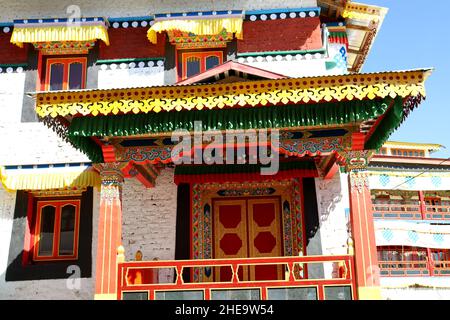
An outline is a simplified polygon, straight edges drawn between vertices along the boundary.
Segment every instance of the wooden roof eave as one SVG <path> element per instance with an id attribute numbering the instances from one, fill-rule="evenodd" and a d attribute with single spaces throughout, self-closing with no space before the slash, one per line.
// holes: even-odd
<path id="1" fill-rule="evenodd" d="M 62 117 L 69 119 L 74 116 L 95 116 L 144 113 L 165 111 L 172 112 L 187 110 L 211 110 L 215 109 L 272 106 L 292 104 L 305 104 L 352 100 L 361 100 L 400 96 L 404 98 L 411 96 L 425 96 L 425 87 L 424 83 L 433 70 L 426 69 L 332 76 L 323 76 L 266 80 L 255 80 L 243 82 L 211 84 L 185 85 L 134 88 L 94 89 L 30 93 L 36 100 L 36 112 L 40 118 L 52 117 L 50 118 Z"/>

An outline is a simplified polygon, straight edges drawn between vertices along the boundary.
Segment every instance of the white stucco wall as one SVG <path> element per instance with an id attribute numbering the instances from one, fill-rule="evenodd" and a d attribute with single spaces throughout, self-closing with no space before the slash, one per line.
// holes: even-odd
<path id="1" fill-rule="evenodd" d="M 139 250 L 143 253 L 143 260 L 152 260 L 157 257 L 160 260 L 173 260 L 175 256 L 176 211 L 177 205 L 177 187 L 173 181 L 174 175 L 174 169 L 166 168 L 160 174 L 156 180 L 156 184 L 154 188 L 145 188 L 137 179 L 126 179 L 123 188 L 123 219 L 122 232 L 123 244 L 125 251 L 126 260 L 134 260 L 136 252 Z"/>
<path id="2" fill-rule="evenodd" d="M 28 123 L 21 123 L 21 118 L 25 81 L 25 72 L 15 72 L 9 73 L 0 73 L 0 165 L 40 164 L 59 163 L 82 162 L 90 162 L 86 156 L 58 137 L 51 129 L 47 128 L 44 124 L 36 122 Z"/>
<path id="3" fill-rule="evenodd" d="M 147 62 L 140 62 L 145 63 L 146 67 L 139 67 L 139 61 L 135 67 L 130 67 L 129 64 L 121 63 L 123 64 L 102 65 L 98 73 L 98 88 L 101 89 L 122 88 L 143 87 L 147 87 L 164 85 L 164 64 L 162 60 L 155 62 L 151 61 Z M 147 66 L 150 62 L 151 67 Z"/>
<path id="4" fill-rule="evenodd" d="M 129 17 L 149 15 L 157 13 L 195 11 L 241 9 L 250 10 L 281 8 L 317 7 L 317 0 L 287 0 L 283 1 L 273 0 L 229 0 L 225 1 L 199 0 L 195 1 L 183 0 L 157 0 L 153 1 L 143 0 L 108 0 L 104 1 L 82 0 L 75 1 L 71 0 L 63 0 L 59 1 L 47 0 L 19 0 L 15 1 L 1 0 L 0 5 L 3 9 L 0 13 L 0 21 L 4 22 L 16 19 L 37 18 L 60 18 L 72 16 L 74 12 L 73 6 L 79 6 L 81 16 L 88 17 L 94 16 L 109 17 Z"/>
<path id="5" fill-rule="evenodd" d="M 86 162 L 91 162 L 87 156 L 75 149 L 69 144 L 65 142 L 54 133 L 51 129 L 47 128 L 43 123 L 18 123 L 0 124 L 0 137 L 12 137 L 9 139 L 0 139 L 0 165 L 40 164 L 63 163 Z"/>
<path id="6" fill-rule="evenodd" d="M 408 288 L 390 289 L 382 288 L 381 294 L 383 299 L 388 300 L 450 300 L 450 289 L 444 288 Z"/>
<path id="7" fill-rule="evenodd" d="M 292 77 L 296 78 L 298 77 L 315 76 L 324 74 L 326 72 L 325 63 L 325 59 L 307 58 L 302 58 L 298 60 L 294 58 L 288 58 L 289 60 L 284 59 L 280 61 L 277 61 L 276 58 L 270 58 L 269 62 L 266 57 L 263 61 L 260 57 L 254 57 L 256 58 L 238 59 L 237 61 L 254 67 L 266 70 L 283 75 L 288 77 Z"/>
<path id="8" fill-rule="evenodd" d="M 17 300 L 24 299 L 28 300 L 37 299 L 57 299 L 66 300 L 93 299 L 94 292 L 95 264 L 97 236 L 97 228 L 99 195 L 98 191 L 94 189 L 93 224 L 92 259 L 92 277 L 79 279 L 79 288 L 68 288 L 67 283 L 67 279 L 47 280 L 19 281 L 5 281 L 5 274 L 7 267 L 15 205 L 15 193 L 8 193 L 0 186 L 0 300 L 7 300 L 12 299 Z"/>
<path id="9" fill-rule="evenodd" d="M 345 174 L 336 173 L 333 179 L 327 180 L 320 178 L 315 179 L 320 228 L 322 251 L 322 255 L 343 255 L 347 254 L 347 248 L 348 232 L 347 226 L 349 210 L 349 204 L 347 183 L 347 179 Z M 333 277 L 333 264 L 324 264 L 324 274 L 327 279 Z"/>
<path id="10" fill-rule="evenodd" d="M 3 294 L 3 288 L 5 276 L 5 272 L 7 267 L 9 250 L 10 241 L 12 229 L 12 225 L 15 202 L 16 194 L 7 192 L 0 185 L 0 299 Z"/>
<path id="11" fill-rule="evenodd" d="M 8 73 L 2 72 L 0 75 L 0 115 L 1 113 L 0 122 L 0 131 L 2 126 L 8 123 L 15 123 L 20 122 L 23 96 L 24 92 L 25 76 L 25 72 L 18 72 Z"/>

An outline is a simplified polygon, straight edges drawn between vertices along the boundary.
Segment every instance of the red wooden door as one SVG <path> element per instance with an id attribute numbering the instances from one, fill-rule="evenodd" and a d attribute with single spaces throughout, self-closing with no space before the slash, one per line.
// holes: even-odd
<path id="1" fill-rule="evenodd" d="M 249 257 L 278 257 L 282 256 L 282 250 L 280 218 L 280 204 L 279 199 L 272 198 L 268 199 L 256 199 L 248 200 L 248 215 Z M 261 265 L 250 268 L 250 280 L 282 280 L 282 265 Z"/>
<path id="2" fill-rule="evenodd" d="M 246 200 L 225 200 L 214 202 L 215 257 L 216 259 L 229 258 L 243 258 L 248 257 L 247 235 L 246 212 Z M 231 267 L 223 266 L 216 270 L 215 278 L 225 282 L 227 281 L 231 281 L 232 277 Z M 243 280 L 248 278 L 248 268 L 239 268 L 238 273 L 239 279 Z"/>
<path id="3" fill-rule="evenodd" d="M 240 199 L 218 200 L 213 202 L 214 212 L 214 256 L 218 259 L 255 257 L 271 257 L 282 256 L 282 241 L 280 219 L 280 203 L 279 198 L 250 198 L 246 199 Z M 264 266 L 239 267 L 238 276 L 241 281 L 256 280 L 278 280 L 282 279 L 282 266 L 277 266 L 270 265 Z M 221 281 L 231 281 L 232 275 L 230 267 L 225 266 L 216 269 L 215 278 Z"/>

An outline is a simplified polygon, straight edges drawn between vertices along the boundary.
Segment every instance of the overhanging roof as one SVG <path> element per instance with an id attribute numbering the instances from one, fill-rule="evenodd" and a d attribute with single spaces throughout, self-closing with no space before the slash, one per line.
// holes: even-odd
<path id="1" fill-rule="evenodd" d="M 415 149 L 432 151 L 436 151 L 440 150 L 443 146 L 439 144 L 420 143 L 406 142 L 391 141 L 387 141 L 383 146 L 384 147 L 392 148 L 411 149 Z"/>
<path id="2" fill-rule="evenodd" d="M 450 160 L 448 159 L 433 158 L 413 157 L 390 156 L 382 155 L 374 155 L 371 160 L 371 164 L 373 164 L 373 167 L 382 167 L 384 166 L 391 167 L 416 166 L 427 166 L 444 167 L 450 170 Z"/>
<path id="3" fill-rule="evenodd" d="M 133 114 L 165 111 L 170 112 L 186 110 L 198 110 L 270 106 L 293 104 L 303 104 L 327 102 L 360 100 L 390 97 L 422 97 L 426 96 L 424 83 L 433 69 L 418 69 L 414 70 L 346 75 L 310 77 L 252 81 L 223 84 L 180 85 L 142 88 L 79 90 L 48 92 L 36 93 L 36 112 L 40 118 L 49 117 L 95 116 L 125 114 Z"/>
<path id="4" fill-rule="evenodd" d="M 10 166 L 0 167 L 0 181 L 4 188 L 9 191 L 20 190 L 37 190 L 74 189 L 80 189 L 92 186 L 100 186 L 100 178 L 97 171 L 93 170 L 92 165 L 83 163 L 77 164 L 42 165 Z"/>
<path id="5" fill-rule="evenodd" d="M 86 153 L 93 162 L 103 162 L 103 143 L 99 138 L 142 136 L 149 135 L 163 137 L 178 129 L 191 131 L 194 121 L 202 121 L 205 130 L 231 130 L 264 129 L 305 130 L 309 128 L 328 129 L 347 127 L 359 134 L 358 147 L 368 149 L 378 149 L 419 103 L 425 95 L 424 83 L 432 69 L 413 70 L 351 75 L 329 76 L 264 80 L 217 84 L 179 85 L 158 87 L 50 92 L 36 93 L 36 111 L 48 126 L 63 134 L 75 147 Z"/>
<path id="6" fill-rule="evenodd" d="M 345 19 L 349 45 L 348 52 L 348 70 L 355 73 L 360 72 L 373 44 L 377 34 L 381 27 L 388 10 L 387 8 L 375 6 L 344 0 L 319 0 L 318 3 L 322 9 L 321 14 L 332 19 L 341 17 Z"/>
<path id="7" fill-rule="evenodd" d="M 212 83 L 226 78 L 232 76 L 240 78 L 244 81 L 246 79 L 250 80 L 261 79 L 278 79 L 287 78 L 286 76 L 265 70 L 251 66 L 243 64 L 231 60 L 224 63 L 206 71 L 197 75 L 195 75 L 184 80 L 178 82 L 177 85 L 185 85 L 197 83 Z"/>

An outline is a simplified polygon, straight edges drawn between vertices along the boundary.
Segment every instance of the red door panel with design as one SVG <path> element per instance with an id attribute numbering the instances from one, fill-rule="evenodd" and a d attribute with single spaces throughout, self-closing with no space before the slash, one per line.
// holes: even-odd
<path id="1" fill-rule="evenodd" d="M 214 204 L 215 242 L 215 256 L 217 259 L 226 258 L 243 258 L 248 256 L 247 245 L 246 203 L 245 200 L 235 200 L 231 201 L 216 201 Z M 232 277 L 231 267 L 226 266 L 220 267 L 220 274 L 216 274 L 216 279 L 220 279 L 220 281 L 231 281 Z M 239 279 L 243 279 L 247 276 L 247 272 L 241 268 L 238 273 Z"/>
<path id="2" fill-rule="evenodd" d="M 280 225 L 280 203 L 278 198 L 263 198 L 253 199 L 246 199 L 218 200 L 213 203 L 214 209 L 214 226 L 215 258 L 237 258 L 282 256 L 282 240 Z M 270 265 L 264 266 L 241 267 L 238 272 L 239 279 L 244 281 L 253 280 L 278 280 L 282 279 L 282 266 L 277 266 Z M 228 267 L 221 267 L 216 272 L 215 278 L 221 281 L 230 281 L 232 277 L 231 269 Z"/>
<path id="3" fill-rule="evenodd" d="M 249 249 L 251 257 L 271 257 L 282 256 L 280 220 L 280 212 L 279 208 L 280 204 L 278 199 L 256 199 L 252 200 L 248 200 L 249 230 Z M 265 266 L 257 266 L 250 268 L 250 275 L 252 280 L 277 280 L 282 279 L 282 266 L 278 265 L 267 265 Z"/>

